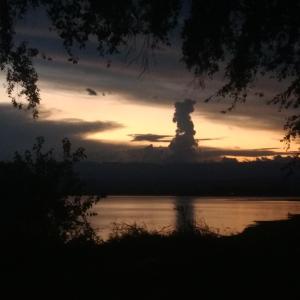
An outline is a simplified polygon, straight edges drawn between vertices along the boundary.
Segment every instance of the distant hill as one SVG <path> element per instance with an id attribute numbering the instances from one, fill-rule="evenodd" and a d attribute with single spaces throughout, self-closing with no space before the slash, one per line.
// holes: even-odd
<path id="1" fill-rule="evenodd" d="M 253 162 L 239 163 L 236 161 L 210 162 L 193 164 L 158 164 L 136 163 L 101 163 L 87 162 L 80 164 L 78 170 L 81 176 L 86 182 L 91 193 L 118 194 L 142 194 L 181 195 L 212 195 L 277 196 L 300 196 L 300 171 L 299 167 L 295 167 L 293 174 L 289 175 L 287 170 L 288 160 L 282 158 L 273 160 L 260 160 Z"/>

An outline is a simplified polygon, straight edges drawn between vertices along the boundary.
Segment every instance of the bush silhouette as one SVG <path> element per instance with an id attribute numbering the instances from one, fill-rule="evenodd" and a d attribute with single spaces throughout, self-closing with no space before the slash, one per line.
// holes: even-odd
<path id="1" fill-rule="evenodd" d="M 81 181 L 74 171 L 74 164 L 85 158 L 84 149 L 80 148 L 72 153 L 70 140 L 66 139 L 62 140 L 63 148 L 63 155 L 60 161 L 55 158 L 53 150 L 47 151 L 43 151 L 44 139 L 40 136 L 36 142 L 31 151 L 26 151 L 23 155 L 16 153 L 13 162 L 0 162 L 0 180 L 2 184 L 2 195 L 6 195 L 1 204 L 3 213 L 1 219 L 1 224 L 2 238 L 7 242 L 18 241 L 32 244 L 41 243 L 65 243 L 76 240 L 95 241 L 97 236 L 87 220 L 90 214 L 90 208 L 100 199 L 90 196 L 83 196 L 83 185 Z"/>

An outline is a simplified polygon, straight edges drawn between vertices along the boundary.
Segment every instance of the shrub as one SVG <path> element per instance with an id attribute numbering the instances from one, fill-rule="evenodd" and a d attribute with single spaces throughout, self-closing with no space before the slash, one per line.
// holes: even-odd
<path id="1" fill-rule="evenodd" d="M 71 143 L 67 138 L 62 141 L 63 152 L 61 161 L 56 159 L 53 150 L 43 152 L 44 139 L 40 136 L 36 142 L 31 151 L 27 150 L 23 155 L 16 153 L 13 162 L 0 162 L 0 180 L 2 188 L 2 210 L 1 223 L 2 239 L 34 243 L 46 242 L 63 243 L 78 239 L 81 240 L 96 240 L 96 236 L 94 231 L 88 222 L 88 218 L 91 214 L 90 209 L 99 199 L 98 197 L 84 196 L 84 187 L 80 179 L 74 171 L 74 164 L 86 158 L 84 149 L 80 148 L 73 152 L 71 150 Z"/>

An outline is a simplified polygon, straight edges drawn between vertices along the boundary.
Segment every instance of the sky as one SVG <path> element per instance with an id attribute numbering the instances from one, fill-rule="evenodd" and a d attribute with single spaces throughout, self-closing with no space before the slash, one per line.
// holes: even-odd
<path id="1" fill-rule="evenodd" d="M 4 74 L 0 74 L 1 85 L 0 92 L 0 131 L 3 142 L 0 151 L 0 156 L 8 158 L 14 150 L 24 150 L 32 145 L 36 136 L 43 135 L 50 146 L 57 145 L 63 137 L 69 137 L 76 146 L 84 146 L 90 159 L 104 161 L 143 160 L 144 152 L 150 149 L 155 152 L 154 156 L 158 157 L 174 136 L 177 125 L 172 121 L 176 102 L 191 99 L 195 101 L 194 111 L 191 115 L 202 160 L 215 160 L 224 157 L 232 157 L 242 160 L 249 160 L 264 156 L 272 157 L 277 154 L 285 155 L 285 145 L 281 141 L 284 135 L 283 126 L 288 112 L 279 112 L 277 107 L 268 105 L 253 94 L 246 103 L 238 105 L 234 110 L 225 114 L 220 112 L 230 107 L 230 101 L 225 99 L 204 103 L 205 99 L 216 92 L 223 83 L 222 74 L 217 75 L 213 80 L 206 80 L 205 88 L 200 88 L 197 81 L 180 60 L 180 40 L 175 37 L 172 41 L 173 45 L 169 47 L 164 46 L 149 55 L 150 65 L 144 73 L 141 61 L 135 60 L 137 51 L 133 51 L 128 58 L 123 54 L 102 58 L 96 53 L 95 44 L 92 40 L 84 51 L 75 51 L 80 59 L 78 64 L 69 63 L 61 42 L 54 32 L 49 32 L 47 21 L 40 11 L 34 19 L 29 16 L 17 25 L 17 39 L 29 41 L 30 45 L 37 47 L 47 55 L 52 57 L 53 61 L 45 61 L 39 58 L 34 61 L 39 77 L 39 87 L 41 91 L 40 119 L 33 120 L 29 113 L 13 109 L 6 94 Z M 280 87 L 272 81 L 263 79 L 257 83 L 257 90 L 262 91 L 266 96 L 273 95 Z"/>

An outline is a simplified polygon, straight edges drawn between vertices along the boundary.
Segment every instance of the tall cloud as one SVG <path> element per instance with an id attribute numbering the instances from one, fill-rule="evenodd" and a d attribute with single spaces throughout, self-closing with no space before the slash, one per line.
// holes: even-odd
<path id="1" fill-rule="evenodd" d="M 196 131 L 194 129 L 194 125 L 190 115 L 194 110 L 195 101 L 190 99 L 185 99 L 184 101 L 175 103 L 175 111 L 173 119 L 173 122 L 177 124 L 176 134 L 169 146 L 174 158 L 177 159 L 192 160 L 195 156 L 198 146 L 197 142 L 195 138 Z"/>

